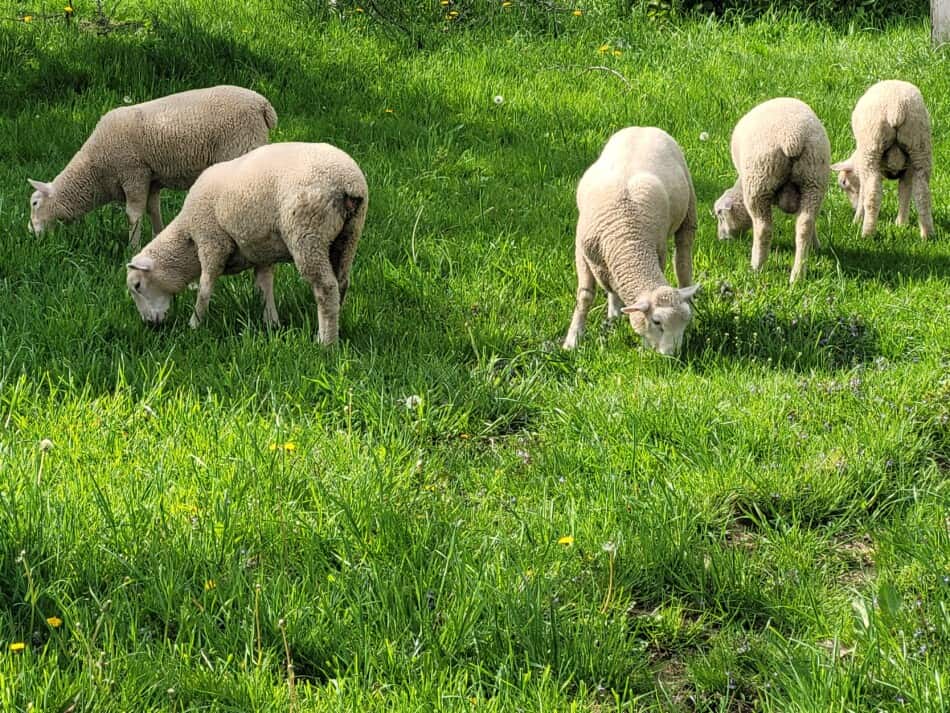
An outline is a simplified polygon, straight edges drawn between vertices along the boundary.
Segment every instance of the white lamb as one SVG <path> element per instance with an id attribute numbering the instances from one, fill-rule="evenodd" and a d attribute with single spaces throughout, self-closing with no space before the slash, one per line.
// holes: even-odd
<path id="1" fill-rule="evenodd" d="M 214 165 L 202 173 L 189 192 L 179 215 L 128 264 L 127 285 L 143 319 L 153 324 L 164 321 L 173 296 L 199 277 L 199 291 L 190 326 L 197 327 L 206 312 L 215 280 L 222 274 L 232 274 L 254 267 L 257 285 L 264 295 L 264 321 L 271 326 L 279 323 L 273 295 L 273 264 L 293 261 L 302 277 L 310 284 L 318 306 L 319 339 L 327 345 L 338 339 L 338 315 L 349 284 L 349 272 L 365 220 L 368 203 L 368 189 L 364 175 L 351 156 L 328 144 L 286 143 L 265 145 L 236 159 Z"/>
<path id="2" fill-rule="evenodd" d="M 577 189 L 579 216 L 576 233 L 575 258 L 578 281 L 575 310 L 563 345 L 566 350 L 575 348 L 584 331 L 586 318 L 594 298 L 595 280 L 608 294 L 608 319 L 614 319 L 622 313 L 629 315 L 631 326 L 650 347 L 665 355 L 672 355 L 680 348 L 685 328 L 692 317 L 691 300 L 700 286 L 692 284 L 692 246 L 697 225 L 696 200 L 691 177 L 682 152 L 675 140 L 661 129 L 649 127 L 628 127 L 614 134 L 608 141 L 599 158 L 584 174 Z M 675 269 L 679 289 L 671 288 L 664 275 L 668 236 L 675 234 Z"/>
<path id="3" fill-rule="evenodd" d="M 909 218 L 910 199 L 912 195 L 917 208 L 921 236 L 926 239 L 934 232 L 929 181 L 932 168 L 931 121 L 921 93 L 917 87 L 905 81 L 888 80 L 872 85 L 858 101 L 852 113 L 852 127 L 856 142 L 856 150 L 849 158 L 832 166 L 832 170 L 838 172 L 838 183 L 847 195 L 855 211 L 854 223 L 863 220 L 862 235 L 867 236 L 875 232 L 881 202 L 883 178 L 899 181 L 899 206 L 896 224 L 907 225 Z"/>
<path id="4" fill-rule="evenodd" d="M 830 144 L 824 127 L 808 105 L 795 98 L 776 98 L 757 105 L 739 120 L 731 136 L 731 156 L 739 178 L 715 203 L 719 239 L 727 239 L 752 227 L 753 242 L 751 263 L 753 270 L 760 270 L 768 257 L 772 235 L 772 205 L 778 205 L 785 213 L 796 214 L 796 251 L 790 279 L 794 284 L 804 273 L 808 250 L 812 243 L 818 244 L 816 221 L 827 189 L 830 160 Z"/>
<path id="5" fill-rule="evenodd" d="M 142 218 L 147 210 L 156 236 L 163 228 L 160 206 L 161 188 L 188 189 L 207 166 L 236 157 L 268 142 L 268 131 L 277 125 L 277 115 L 268 100 L 254 91 L 234 86 L 222 86 L 186 91 L 136 105 L 115 108 L 102 117 L 87 140 L 59 175 L 50 183 L 27 179 L 35 190 L 31 197 L 31 227 L 38 235 L 56 221 L 72 221 L 108 202 L 123 202 L 130 222 L 130 241 L 134 248 L 139 248 Z"/>

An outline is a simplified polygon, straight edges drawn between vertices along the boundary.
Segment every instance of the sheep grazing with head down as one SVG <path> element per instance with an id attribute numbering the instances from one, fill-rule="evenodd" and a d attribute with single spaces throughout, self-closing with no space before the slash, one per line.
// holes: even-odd
<path id="1" fill-rule="evenodd" d="M 207 166 L 237 157 L 268 142 L 268 131 L 276 126 L 277 116 L 268 100 L 254 91 L 234 86 L 222 86 L 186 91 L 139 104 L 112 109 L 102 117 L 87 140 L 59 175 L 50 183 L 27 179 L 35 190 L 31 197 L 31 227 L 38 235 L 56 221 L 72 221 L 109 202 L 124 202 L 130 225 L 130 241 L 133 247 L 139 248 L 142 217 L 148 212 L 154 235 L 163 229 L 160 205 L 161 188 L 188 189 Z"/>
<path id="2" fill-rule="evenodd" d="M 362 171 L 348 154 L 330 145 L 287 142 L 263 146 L 241 157 L 212 166 L 202 173 L 188 194 L 179 215 L 128 264 L 127 285 L 143 319 L 152 324 L 164 321 L 173 296 L 197 278 L 200 286 L 190 326 L 197 328 L 207 309 L 214 283 L 221 274 L 232 274 L 254 267 L 257 287 L 263 292 L 265 323 L 276 326 L 278 319 L 273 293 L 274 263 L 293 261 L 302 277 L 310 284 L 318 306 L 319 336 L 321 343 L 332 344 L 338 337 L 338 317 L 349 283 L 349 273 L 366 216 L 369 189 Z"/>
<path id="3" fill-rule="evenodd" d="M 598 159 L 582 176 L 577 190 L 578 220 L 574 252 L 578 282 L 575 311 L 563 345 L 566 350 L 575 348 L 584 331 L 586 319 L 594 298 L 595 282 L 607 291 L 609 320 L 627 313 L 632 327 L 651 348 L 667 356 L 679 351 L 686 327 L 692 316 L 691 301 L 699 286 L 692 284 L 692 246 L 697 225 L 696 200 L 691 178 L 682 151 L 673 138 L 659 128 L 630 126 L 612 135 Z M 669 235 L 675 235 L 675 269 L 679 289 L 671 288 L 664 274 Z"/>
<path id="4" fill-rule="evenodd" d="M 715 202 L 719 239 L 727 239 L 752 227 L 753 233 L 752 268 L 759 271 L 769 255 L 772 233 L 772 206 L 777 205 L 784 212 L 796 215 L 796 251 L 789 281 L 795 282 L 803 275 L 809 246 L 818 243 L 816 221 L 827 187 L 830 162 L 830 144 L 824 127 L 808 105 L 795 98 L 776 98 L 756 106 L 740 119 L 731 136 L 731 154 L 739 179 Z"/>
<path id="5" fill-rule="evenodd" d="M 854 223 L 863 221 L 862 235 L 867 236 L 875 233 L 883 189 L 883 178 L 898 180 L 899 208 L 896 222 L 899 226 L 908 224 L 911 196 L 916 204 L 921 236 L 926 239 L 934 232 L 929 181 L 932 168 L 931 120 L 921 93 L 917 87 L 905 81 L 889 80 L 872 85 L 858 101 L 852 113 L 852 127 L 856 142 L 856 151 L 847 159 L 830 167 L 838 173 L 838 183 L 847 195 L 855 211 Z"/>

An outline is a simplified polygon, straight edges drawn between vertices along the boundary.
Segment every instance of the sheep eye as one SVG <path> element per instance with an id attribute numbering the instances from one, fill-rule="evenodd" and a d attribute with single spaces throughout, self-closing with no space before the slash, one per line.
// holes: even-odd
<path id="1" fill-rule="evenodd" d="M 662 327 L 662 325 L 661 321 L 655 318 L 651 318 L 652 323 L 658 327 Z"/>
<path id="2" fill-rule="evenodd" d="M 136 281 L 136 282 L 133 287 L 133 289 L 137 292 L 141 291 L 140 290 L 141 281 Z"/>

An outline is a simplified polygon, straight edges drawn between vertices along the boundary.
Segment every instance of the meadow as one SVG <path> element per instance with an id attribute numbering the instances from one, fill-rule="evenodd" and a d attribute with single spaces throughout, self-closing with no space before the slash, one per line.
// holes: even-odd
<path id="1" fill-rule="evenodd" d="M 930 48 L 926 19 L 839 28 L 784 14 L 741 23 L 690 18 L 667 22 L 590 7 L 560 19 L 554 32 L 515 13 L 469 29 L 435 28 L 422 48 L 363 13 L 314 13 L 303 3 L 120 2 L 112 32 L 88 24 L 95 4 L 77 2 L 68 25 L 55 1 L 28 7 L 16 0 L 0 7 L 0 708 L 21 713 L 161 711 L 945 711 L 950 709 L 950 207 L 950 54 Z M 327 141 L 359 161 L 370 185 L 369 212 L 341 322 L 341 344 L 320 348 L 312 293 L 289 264 L 278 269 L 275 292 L 283 327 L 267 331 L 250 274 L 220 280 L 201 329 L 187 328 L 194 292 L 180 295 L 164 328 L 146 329 L 126 291 L 127 225 L 121 206 L 109 206 L 37 238 L 28 233 L 28 177 L 50 181 L 80 146 L 101 114 L 115 106 L 220 82 L 246 85 L 269 97 L 280 118 L 271 140 Z M 887 185 L 878 235 L 862 240 L 846 199 L 832 183 L 817 227 L 821 241 L 802 283 L 789 287 L 793 219 L 777 216 L 771 259 L 760 274 L 749 270 L 750 238 L 718 242 L 711 204 L 735 178 L 728 151 L 731 127 L 750 107 L 773 96 L 798 96 L 824 120 L 836 160 L 851 153 L 850 111 L 867 85 L 884 78 L 904 78 L 920 86 L 934 119 L 936 239 L 924 243 L 915 227 L 896 228 L 896 184 Z M 599 294 L 583 344 L 574 354 L 559 349 L 574 305 L 574 188 L 611 133 L 627 125 L 660 125 L 681 142 L 701 204 L 693 274 L 703 287 L 681 355 L 671 360 L 645 350 L 626 324 L 604 325 L 605 301 Z M 184 194 L 165 193 L 165 220 L 174 215 Z"/>

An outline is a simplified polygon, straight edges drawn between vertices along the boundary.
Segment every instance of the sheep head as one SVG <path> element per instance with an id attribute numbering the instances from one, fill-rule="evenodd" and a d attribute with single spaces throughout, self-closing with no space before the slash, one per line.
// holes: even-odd
<path id="1" fill-rule="evenodd" d="M 31 214 L 30 219 L 30 227 L 34 233 L 38 235 L 44 232 L 58 217 L 56 213 L 56 192 L 52 183 L 46 183 L 27 178 L 28 182 L 34 189 L 30 199 Z"/>
<path id="2" fill-rule="evenodd" d="M 164 321 L 175 293 L 162 278 L 162 271 L 156 267 L 154 259 L 140 253 L 127 264 L 127 286 L 143 320 L 150 324 L 157 325 Z"/>
<path id="3" fill-rule="evenodd" d="M 692 300 L 700 286 L 693 285 L 677 289 L 667 286 L 658 287 L 635 303 L 623 308 L 622 312 L 629 316 L 631 326 L 650 348 L 666 356 L 671 356 L 677 353 L 681 347 L 685 330 L 692 316 Z"/>
<path id="4" fill-rule="evenodd" d="M 752 227 L 752 221 L 744 204 L 741 189 L 738 184 L 725 192 L 715 203 L 714 210 L 718 224 L 718 238 L 722 240 L 732 238 Z"/>
<path id="5" fill-rule="evenodd" d="M 853 158 L 831 165 L 831 170 L 838 173 L 837 181 L 840 188 L 844 191 L 850 202 L 853 209 L 857 210 L 860 200 L 860 181 L 856 172 Z"/>

